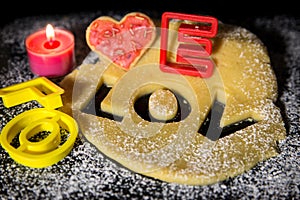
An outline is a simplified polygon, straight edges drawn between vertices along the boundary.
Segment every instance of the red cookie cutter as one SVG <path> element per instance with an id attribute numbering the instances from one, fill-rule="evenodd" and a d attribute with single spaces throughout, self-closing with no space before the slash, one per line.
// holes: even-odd
<path id="1" fill-rule="evenodd" d="M 162 14 L 161 29 L 161 37 L 160 60 L 160 69 L 165 72 L 175 73 L 179 73 L 184 75 L 197 76 L 204 78 L 210 77 L 212 75 L 214 64 L 210 57 L 212 50 L 212 41 L 208 38 L 213 38 L 217 34 L 218 26 L 218 21 L 216 18 L 208 16 L 203 16 L 188 14 L 170 12 L 166 12 Z M 183 21 L 180 25 L 178 29 L 178 41 L 179 43 L 176 54 L 176 62 L 171 62 L 167 60 L 168 42 L 169 21 L 172 19 L 181 20 Z M 184 21 L 192 22 L 197 22 L 193 24 L 191 23 L 185 23 Z"/>

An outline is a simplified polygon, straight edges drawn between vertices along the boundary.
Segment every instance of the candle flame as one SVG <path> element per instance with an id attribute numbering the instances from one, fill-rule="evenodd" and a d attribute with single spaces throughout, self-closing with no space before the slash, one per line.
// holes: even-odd
<path id="1" fill-rule="evenodd" d="M 51 24 L 47 24 L 46 29 L 46 36 L 48 41 L 51 42 L 55 40 L 55 34 L 53 26 Z"/>

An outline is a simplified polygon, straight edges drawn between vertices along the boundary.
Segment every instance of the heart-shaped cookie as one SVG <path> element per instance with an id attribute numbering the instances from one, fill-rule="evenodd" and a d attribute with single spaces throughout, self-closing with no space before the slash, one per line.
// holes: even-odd
<path id="1" fill-rule="evenodd" d="M 120 67 L 127 70 L 137 62 L 154 40 L 156 36 L 156 28 L 151 18 L 146 15 L 142 13 L 136 12 L 132 12 L 123 17 L 122 20 L 118 21 L 108 16 L 102 16 L 98 18 L 91 22 L 86 31 L 86 39 L 87 43 L 91 50 L 96 51 L 102 58 L 106 58 Z"/>

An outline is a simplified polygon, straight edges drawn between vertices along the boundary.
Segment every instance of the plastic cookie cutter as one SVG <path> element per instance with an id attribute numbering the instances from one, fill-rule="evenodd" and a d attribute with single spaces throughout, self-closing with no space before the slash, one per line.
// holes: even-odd
<path id="1" fill-rule="evenodd" d="M 213 38 L 217 34 L 218 26 L 218 21 L 215 17 L 178 13 L 170 12 L 166 12 L 162 14 L 161 31 L 161 37 L 160 60 L 160 69 L 165 72 L 175 73 L 179 73 L 185 75 L 195 76 L 199 76 L 205 78 L 210 77 L 212 74 L 214 65 L 210 57 L 212 50 L 212 41 L 208 38 Z M 167 60 L 168 40 L 169 21 L 172 19 L 180 20 L 182 21 L 178 29 L 178 34 L 177 39 L 179 44 L 177 49 L 176 56 L 176 62 L 171 62 Z"/>
<path id="2" fill-rule="evenodd" d="M 78 134 L 78 127 L 76 121 L 71 116 L 56 110 L 44 108 L 36 108 L 22 113 L 18 115 L 10 121 L 7 124 L 3 129 L 0 138 L 1 145 L 15 161 L 26 166 L 37 168 L 47 167 L 48 166 L 56 163 L 66 156 L 71 150 Z M 31 139 L 40 133 L 45 133 L 50 132 L 46 137 L 39 141 L 34 141 Z M 61 130 L 65 130 L 67 135 L 67 139 L 63 139 L 61 135 Z M 20 145 L 13 145 L 14 142 Z M 18 136 L 18 143 L 17 141 Z"/>
<path id="3" fill-rule="evenodd" d="M 10 107 L 24 103 L 30 101 L 35 100 L 39 103 L 46 108 L 54 109 L 63 106 L 62 100 L 60 95 L 64 93 L 64 90 L 52 82 L 48 79 L 44 77 L 39 77 L 34 79 L 21 83 L 10 86 L 0 89 L 0 98 L 1 96 L 5 107 L 9 108 Z"/>

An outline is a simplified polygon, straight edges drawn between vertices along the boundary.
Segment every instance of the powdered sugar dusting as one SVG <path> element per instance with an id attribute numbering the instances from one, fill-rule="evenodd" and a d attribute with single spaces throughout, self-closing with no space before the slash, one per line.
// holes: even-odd
<path id="1" fill-rule="evenodd" d="M 173 118 L 176 114 L 178 109 L 177 100 L 175 96 L 171 91 L 167 90 L 158 90 L 151 94 L 151 95 L 149 99 L 149 110 L 150 114 L 160 120 L 169 120 Z"/>
<path id="2" fill-rule="evenodd" d="M 77 198 L 88 199 L 92 198 L 103 199 L 197 199 L 226 199 L 230 198 L 237 199 L 300 199 L 299 187 L 300 175 L 300 144 L 299 131 L 300 123 L 299 119 L 300 113 L 299 109 L 300 105 L 300 77 L 299 73 L 300 67 L 300 50 L 299 21 L 289 17 L 280 16 L 272 18 L 258 18 L 246 23 L 250 30 L 257 34 L 267 46 L 270 54 L 272 67 L 274 68 L 278 81 L 279 99 L 277 103 L 280 107 L 288 129 L 287 139 L 279 143 L 279 155 L 259 163 L 253 168 L 238 176 L 219 183 L 207 186 L 190 186 L 178 184 L 167 183 L 134 173 L 118 165 L 105 157 L 93 146 L 80 136 L 70 154 L 57 164 L 44 169 L 31 169 L 15 163 L 4 150 L 0 147 L 0 198 L 5 199 L 70 199 Z M 70 15 L 59 18 L 53 17 L 21 19 L 3 28 L 0 33 L 0 65 L 0 83 L 1 87 L 32 79 L 34 75 L 29 71 L 23 43 L 24 35 L 39 26 L 42 27 L 47 21 L 51 21 L 58 25 L 66 26 L 76 33 L 77 41 L 77 62 L 83 60 L 89 51 L 86 47 L 82 31 L 93 18 L 104 13 L 76 13 L 76 15 Z M 9 120 L 25 110 L 40 106 L 35 102 L 31 102 L 8 109 L 4 107 L 1 100 L 0 105 L 1 130 Z M 117 18 L 123 15 L 117 12 Z M 112 11 L 110 15 L 116 15 Z"/>

